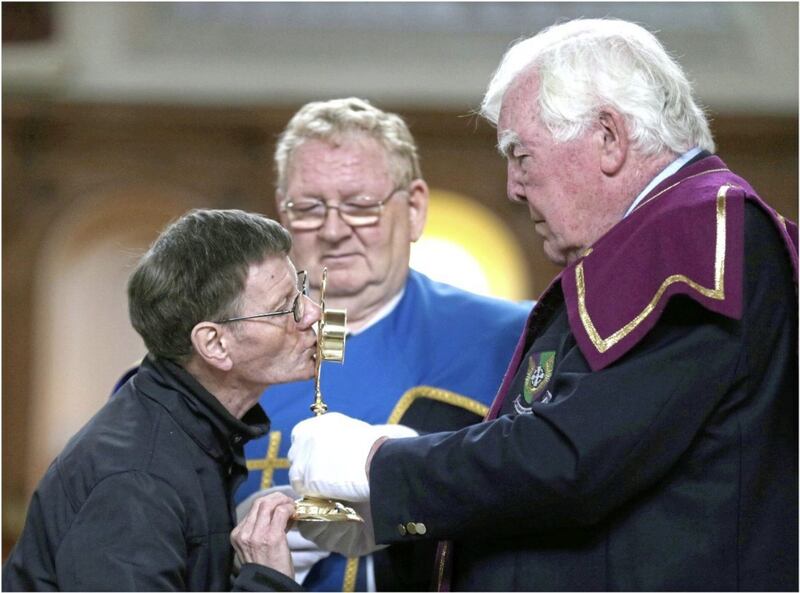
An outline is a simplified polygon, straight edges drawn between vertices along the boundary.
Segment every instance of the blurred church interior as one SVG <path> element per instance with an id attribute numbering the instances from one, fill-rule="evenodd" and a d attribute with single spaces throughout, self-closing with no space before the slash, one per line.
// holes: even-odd
<path id="1" fill-rule="evenodd" d="M 19 532 L 32 489 L 67 439 L 97 410 L 122 372 L 144 355 L 144 346 L 127 321 L 125 282 L 134 262 L 165 224 L 191 207 L 240 208 L 275 216 L 272 159 L 275 138 L 294 111 L 307 101 L 356 95 L 404 116 L 419 144 L 424 174 L 433 191 L 429 227 L 412 254 L 412 264 L 435 277 L 478 291 L 520 299 L 534 299 L 558 271 L 544 259 L 525 212 L 505 199 L 505 164 L 495 151 L 494 130 L 474 114 L 492 72 L 511 41 L 558 21 L 579 17 L 613 16 L 634 20 L 654 31 L 685 67 L 710 114 L 719 155 L 784 216 L 797 220 L 798 176 L 798 3 L 396 3 L 2 2 L 3 281 L 2 476 L 3 558 Z"/>

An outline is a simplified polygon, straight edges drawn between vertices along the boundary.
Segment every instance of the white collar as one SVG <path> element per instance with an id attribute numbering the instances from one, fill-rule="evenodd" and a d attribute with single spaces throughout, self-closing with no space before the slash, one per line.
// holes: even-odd
<path id="1" fill-rule="evenodd" d="M 369 319 L 363 326 L 356 330 L 349 330 L 347 335 L 353 336 L 363 332 L 390 314 L 396 308 L 403 296 L 405 291 L 405 285 L 399 293 L 394 296 Z"/>
<path id="2" fill-rule="evenodd" d="M 701 152 L 701 148 L 695 147 L 686 152 L 671 163 L 656 176 L 650 182 L 639 194 L 630 206 L 622 218 L 627 217 L 651 190 L 662 181 L 676 172 L 684 165 Z"/>

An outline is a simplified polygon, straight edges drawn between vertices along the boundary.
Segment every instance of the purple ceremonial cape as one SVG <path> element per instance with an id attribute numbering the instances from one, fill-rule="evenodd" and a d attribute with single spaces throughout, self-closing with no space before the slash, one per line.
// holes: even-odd
<path id="1" fill-rule="evenodd" d="M 708 157 L 684 168 L 655 187 L 631 214 L 616 225 L 591 248 L 583 259 L 572 264 L 560 276 L 572 331 L 583 354 L 594 371 L 605 368 L 633 348 L 655 325 L 670 298 L 679 294 L 690 297 L 710 311 L 738 320 L 742 312 L 744 228 L 744 202 L 749 198 L 770 214 L 785 242 L 797 278 L 797 225 L 787 221 L 761 200 L 748 183 L 728 170 L 718 157 Z"/>
<path id="2" fill-rule="evenodd" d="M 571 329 L 582 352 L 593 371 L 607 367 L 633 348 L 655 325 L 671 297 L 680 294 L 688 296 L 709 310 L 736 319 L 741 318 L 742 296 L 744 208 L 745 200 L 750 200 L 769 214 L 785 243 L 797 281 L 798 226 L 785 219 L 762 200 L 745 180 L 731 172 L 720 158 L 711 155 L 683 168 L 657 185 L 628 217 L 622 220 L 592 246 L 584 257 L 565 268 L 543 293 L 540 302 L 560 283 L 563 291 Z M 537 330 L 537 307 L 533 308 L 487 419 L 496 417 L 523 357 L 528 336 Z"/>

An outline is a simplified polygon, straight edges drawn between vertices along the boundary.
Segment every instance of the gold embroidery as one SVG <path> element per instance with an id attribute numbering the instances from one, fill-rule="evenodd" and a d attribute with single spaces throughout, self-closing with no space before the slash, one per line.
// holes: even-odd
<path id="1" fill-rule="evenodd" d="M 674 283 L 683 282 L 704 296 L 717 300 L 724 300 L 724 275 L 726 236 L 726 193 L 731 186 L 726 184 L 719 188 L 716 200 L 716 237 L 714 279 L 714 288 L 704 287 L 682 274 L 671 275 L 663 281 L 653 298 L 643 310 L 633 319 L 623 327 L 606 338 L 601 337 L 590 317 L 585 303 L 586 291 L 582 261 L 577 265 L 575 270 L 578 299 L 579 316 L 588 335 L 598 352 L 603 353 L 615 345 L 635 329 L 654 310 L 667 288 Z"/>
<path id="2" fill-rule="evenodd" d="M 269 442 L 265 458 L 261 459 L 247 460 L 246 464 L 249 471 L 258 470 L 263 470 L 260 488 L 265 489 L 271 487 L 273 475 L 275 469 L 288 469 L 290 464 L 287 458 L 279 458 L 278 453 L 281 440 L 281 431 L 273 431 L 269 433 Z"/>
<path id="3" fill-rule="evenodd" d="M 389 417 L 387 421 L 388 424 L 397 424 L 416 399 L 421 398 L 426 398 L 442 402 L 465 409 L 479 416 L 483 417 L 488 411 L 488 406 L 465 396 L 446 390 L 428 386 L 418 386 L 408 390 L 399 400 Z"/>
<path id="4" fill-rule="evenodd" d="M 344 575 L 342 590 L 344 592 L 351 592 L 355 591 L 359 559 L 358 557 L 352 557 L 347 559 Z"/>

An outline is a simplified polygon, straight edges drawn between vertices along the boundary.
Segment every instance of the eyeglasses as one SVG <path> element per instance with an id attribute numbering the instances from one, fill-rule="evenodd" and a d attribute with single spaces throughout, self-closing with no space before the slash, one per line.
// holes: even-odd
<path id="1" fill-rule="evenodd" d="M 290 228 L 294 230 L 317 230 L 324 225 L 329 210 L 337 210 L 340 217 L 345 223 L 352 227 L 361 227 L 377 224 L 380 219 L 385 204 L 395 195 L 406 188 L 393 188 L 388 195 L 381 200 L 376 200 L 370 196 L 364 195 L 349 198 L 338 205 L 330 205 L 325 200 L 303 197 L 295 199 L 289 198 L 283 202 L 280 209 L 286 213 Z"/>
<path id="2" fill-rule="evenodd" d="M 230 318 L 217 322 L 222 324 L 227 323 L 252 319 L 286 315 L 292 313 L 295 322 L 299 322 L 303 317 L 304 311 L 305 299 L 308 295 L 308 277 L 306 271 L 298 271 L 297 285 L 298 293 L 295 298 L 291 309 L 245 316 Z"/>

